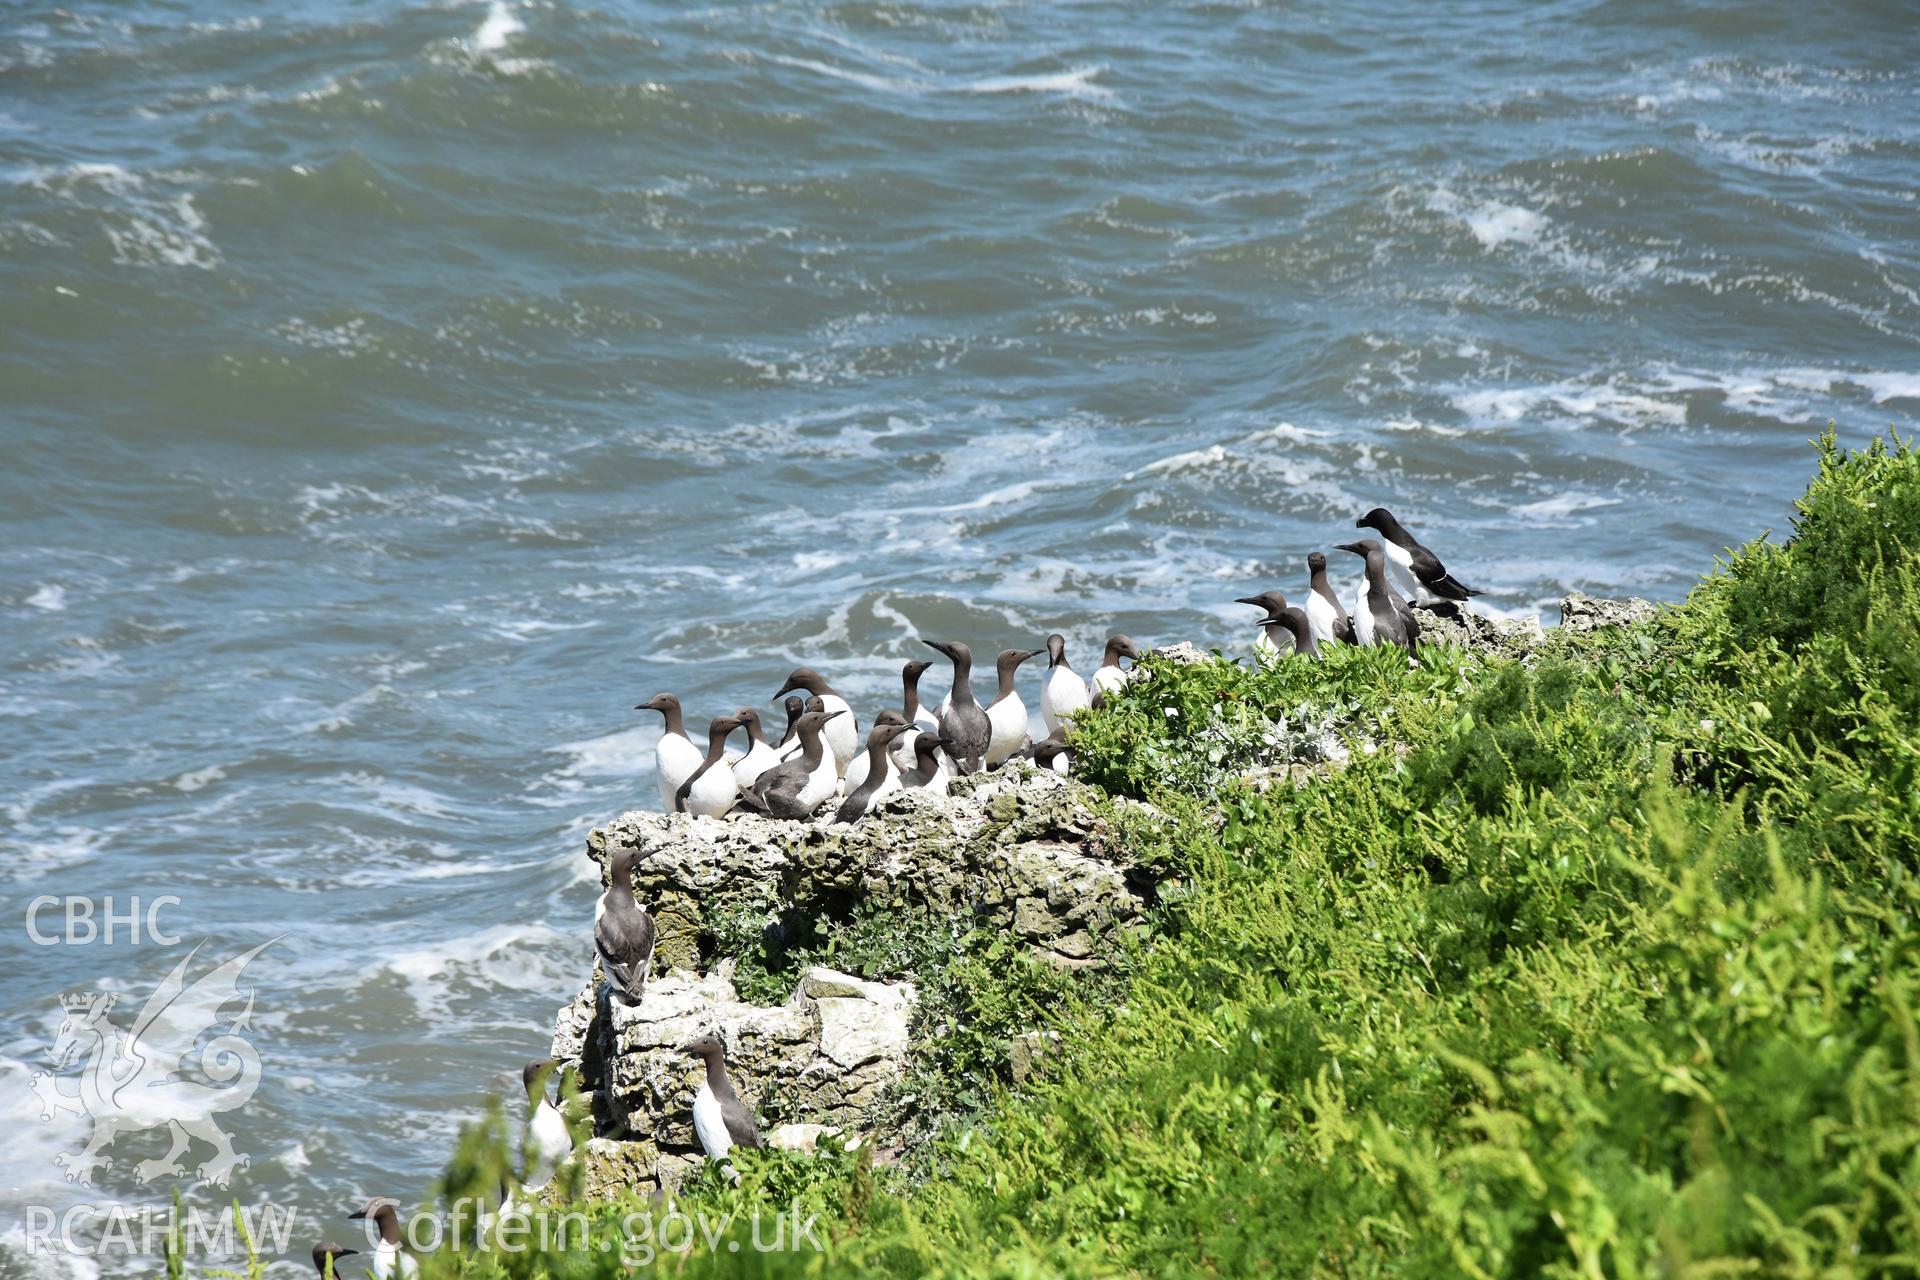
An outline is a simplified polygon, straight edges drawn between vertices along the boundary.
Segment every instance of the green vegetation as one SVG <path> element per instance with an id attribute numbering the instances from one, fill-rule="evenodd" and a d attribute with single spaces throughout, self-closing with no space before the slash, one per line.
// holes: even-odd
<path id="1" fill-rule="evenodd" d="M 1789 541 L 1747 545 L 1678 607 L 1633 630 L 1558 637 L 1528 666 L 1429 647 L 1413 669 L 1395 652 L 1336 650 L 1323 663 L 1158 665 L 1074 736 L 1083 776 L 1174 816 L 1145 853 L 1174 873 L 1153 933 L 1107 990 L 1075 989 L 959 938 L 923 944 L 964 965 L 970 1008 L 938 1014 L 991 1037 L 1038 1016 L 1063 1037 L 1038 1078 L 1013 1091 L 989 1042 L 963 1040 L 941 1078 L 993 1080 L 976 1123 L 945 1136 L 924 1180 L 873 1168 L 863 1152 L 744 1159 L 741 1188 L 704 1175 L 683 1206 L 691 1212 L 818 1211 L 826 1253 L 699 1250 L 674 1269 L 690 1274 L 1541 1276 L 1874 1276 L 1920 1272 L 1920 787 L 1920 458 L 1900 442 L 1845 456 L 1828 436 Z M 467 1275 L 611 1276 L 615 1258 L 575 1249 L 436 1262 Z M 1346 740 L 1345 764 L 1259 790 L 1231 776 L 1274 753 L 1311 763 L 1329 730 Z M 596 1210 L 604 1227 L 637 1205 Z"/>

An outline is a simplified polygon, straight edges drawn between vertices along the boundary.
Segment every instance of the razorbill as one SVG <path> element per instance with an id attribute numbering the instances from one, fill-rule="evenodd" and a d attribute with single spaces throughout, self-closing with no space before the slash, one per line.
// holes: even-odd
<path id="1" fill-rule="evenodd" d="M 708 1159 L 720 1165 L 724 1173 L 737 1184 L 740 1177 L 728 1158 L 732 1147 L 762 1148 L 763 1141 L 753 1117 L 734 1089 L 726 1073 L 723 1046 L 716 1036 L 704 1036 L 686 1047 L 686 1053 L 704 1063 L 703 1079 L 694 1097 L 692 1112 L 695 1132 Z"/>
<path id="2" fill-rule="evenodd" d="M 1254 651 L 1256 659 L 1261 662 L 1270 662 L 1295 650 L 1291 637 L 1276 619 L 1288 606 L 1284 593 L 1276 590 L 1270 590 L 1250 597 L 1237 598 L 1235 602 L 1260 608 L 1266 617 L 1255 640 Z"/>
<path id="3" fill-rule="evenodd" d="M 1353 622 L 1328 582 L 1326 557 L 1319 550 L 1309 554 L 1307 561 L 1310 572 L 1310 588 L 1305 607 L 1316 644 L 1325 644 L 1337 641 L 1349 644 L 1356 643 Z"/>
<path id="4" fill-rule="evenodd" d="M 736 714 L 716 718 L 710 722 L 708 750 L 699 767 L 681 786 L 676 793 L 672 811 L 688 813 L 697 816 L 723 817 L 734 805 L 739 788 L 733 769 L 725 761 L 727 737 L 742 723 Z"/>
<path id="5" fill-rule="evenodd" d="M 1385 570 L 1385 555 L 1378 539 L 1363 539 L 1354 543 L 1339 544 L 1338 548 L 1363 557 L 1366 565 L 1365 579 L 1356 597 L 1353 619 L 1357 643 L 1363 646 L 1384 643 L 1394 644 L 1412 654 L 1418 639 L 1419 625 L 1410 608 L 1388 582 Z"/>
<path id="6" fill-rule="evenodd" d="M 1313 636 L 1310 623 L 1305 612 L 1297 606 L 1285 606 L 1261 622 L 1263 637 L 1279 636 L 1276 653 L 1289 655 L 1298 654 L 1313 658 L 1320 657 L 1318 646 Z"/>
<path id="7" fill-rule="evenodd" d="M 1126 658 L 1138 663 L 1138 655 L 1132 640 L 1124 634 L 1114 634 L 1107 642 L 1101 666 L 1096 670 L 1092 681 L 1093 691 L 1096 698 L 1109 694 L 1123 686 L 1127 680 L 1127 672 L 1119 666 L 1120 658 Z"/>
<path id="8" fill-rule="evenodd" d="M 951 740 L 933 733 L 921 732 L 914 738 L 915 762 L 912 768 L 902 772 L 901 785 L 908 789 L 925 789 L 943 797 L 947 794 L 951 775 L 948 763 Z"/>
<path id="9" fill-rule="evenodd" d="M 1015 685 L 1018 666 L 1045 650 L 1005 649 L 996 657 L 997 692 L 987 709 L 991 737 L 983 760 L 988 767 L 997 767 L 1018 752 L 1029 739 L 1028 710 Z"/>
<path id="10" fill-rule="evenodd" d="M 842 794 L 850 796 L 862 786 L 868 779 L 872 761 L 870 750 L 874 737 L 870 731 L 867 741 L 868 750 L 864 750 L 849 763 L 841 787 Z M 911 728 L 901 713 L 888 708 L 875 715 L 873 729 L 885 726 Z M 893 759 L 892 747 L 898 735 L 889 735 L 885 740 L 888 744 L 888 750 L 884 757 L 889 775 L 897 775 L 898 768 Z"/>
<path id="11" fill-rule="evenodd" d="M 857 721 L 848 702 L 836 692 L 816 670 L 803 666 L 794 670 L 776 694 L 776 698 L 801 689 L 820 699 L 828 712 L 846 712 L 844 716 L 828 722 L 823 732 L 824 740 L 832 754 L 836 778 L 844 773 L 847 766 L 860 749 Z"/>
<path id="12" fill-rule="evenodd" d="M 369 1239 L 373 1243 L 368 1274 L 379 1280 L 392 1280 L 396 1276 L 404 1280 L 411 1280 L 419 1274 L 418 1262 L 402 1248 L 402 1238 L 397 1216 L 398 1201 L 382 1197 L 369 1200 L 365 1207 L 349 1215 L 350 1220 L 369 1220 L 377 1231 L 378 1238 L 374 1239 L 374 1231 L 369 1230 Z"/>
<path id="13" fill-rule="evenodd" d="M 765 740 L 759 715 L 752 707 L 741 707 L 734 714 L 749 734 L 749 748 L 746 754 L 731 766 L 737 785 L 743 788 L 751 785 L 766 770 L 779 762 L 780 756 Z"/>
<path id="14" fill-rule="evenodd" d="M 323 1242 L 313 1246 L 311 1257 L 317 1273 L 325 1280 L 335 1280 L 343 1274 L 339 1271 L 339 1260 L 344 1257 L 357 1255 L 359 1251 L 345 1248 L 333 1242 Z"/>
<path id="15" fill-rule="evenodd" d="M 843 710 L 832 711 L 808 710 L 795 722 L 802 749 L 798 756 L 764 772 L 753 786 L 740 794 L 739 801 L 774 817 L 805 820 L 834 793 L 838 780 L 832 755 L 823 742 L 822 729 L 838 718 L 850 717 L 851 713 Z"/>
<path id="16" fill-rule="evenodd" d="M 703 758 L 702 753 L 685 734 L 681 705 L 677 697 L 670 693 L 661 693 L 646 703 L 638 704 L 635 709 L 659 711 L 664 717 L 665 730 L 656 748 L 657 778 L 664 808 L 669 812 L 674 812 L 675 797 L 680 788 L 699 767 Z"/>
<path id="17" fill-rule="evenodd" d="M 524 1064 L 522 1076 L 531 1109 L 523 1134 L 522 1148 L 525 1171 L 522 1186 L 526 1192 L 537 1194 L 547 1186 L 559 1164 L 572 1153 L 572 1135 L 562 1112 L 549 1097 L 549 1083 L 558 1077 L 557 1065 L 553 1059 L 537 1059 Z"/>
<path id="18" fill-rule="evenodd" d="M 1437 557 L 1423 545 L 1384 507 L 1376 507 L 1355 522 L 1355 527 L 1374 529 L 1385 539 L 1384 553 L 1388 567 L 1400 589 L 1410 601 L 1425 602 L 1436 600 L 1459 603 L 1483 592 L 1466 586 L 1450 575 Z"/>
<path id="19" fill-rule="evenodd" d="M 613 994 L 631 1005 L 639 1004 L 650 973 L 656 938 L 654 925 L 648 912 L 636 901 L 632 877 L 640 855 L 632 848 L 616 848 L 608 861 L 608 885 L 596 907 L 594 930 L 596 951 Z"/>
<path id="20" fill-rule="evenodd" d="M 902 789 L 902 783 L 888 756 L 888 751 L 895 738 L 912 731 L 912 725 L 901 723 L 878 724 L 869 732 L 866 757 L 867 766 L 866 777 L 858 788 L 849 792 L 833 819 L 837 823 L 851 823 L 857 821 L 880 799 Z"/>
<path id="21" fill-rule="evenodd" d="M 1064 637 L 1056 632 L 1047 637 L 1048 668 L 1042 682 L 1041 703 L 1042 716 L 1050 735 L 1059 735 L 1063 722 L 1069 721 L 1074 714 L 1090 704 L 1091 697 L 1086 680 L 1071 668 L 1066 657 Z"/>

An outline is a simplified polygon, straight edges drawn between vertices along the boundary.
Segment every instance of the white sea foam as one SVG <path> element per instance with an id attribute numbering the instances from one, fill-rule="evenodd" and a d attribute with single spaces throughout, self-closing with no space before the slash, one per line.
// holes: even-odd
<path id="1" fill-rule="evenodd" d="M 880 92 L 920 95 L 943 93 L 977 95 L 1036 93 L 1100 100 L 1113 98 L 1112 91 L 1094 82 L 1105 66 L 1085 65 L 1062 72 L 966 78 L 933 75 L 915 76 L 878 75 L 807 58 L 771 54 L 769 60 L 779 64 L 813 72 Z"/>
<path id="2" fill-rule="evenodd" d="M 1575 491 L 1567 491 L 1547 498 L 1512 507 L 1512 515 L 1528 519 L 1564 519 L 1577 513 L 1595 509 L 1621 505 L 1623 500 Z"/>
<path id="3" fill-rule="evenodd" d="M 492 0 L 485 19 L 472 37 L 471 46 L 476 52 L 491 53 L 504 48 L 512 37 L 525 31 L 525 25 L 502 0 Z"/>
<path id="4" fill-rule="evenodd" d="M 27 597 L 24 603 L 31 607 L 50 612 L 64 611 L 66 607 L 66 589 L 58 584 L 43 584 Z"/>
<path id="5" fill-rule="evenodd" d="M 216 765 L 181 774 L 173 783 L 177 790 L 189 793 L 198 791 L 216 781 L 225 779 L 227 775 L 223 769 Z"/>
<path id="6" fill-rule="evenodd" d="M 483 1000 L 503 992 L 543 991 L 564 992 L 576 989 L 590 943 L 585 932 L 567 936 L 544 924 L 510 924 L 491 927 L 394 954 L 386 959 L 382 968 L 398 976 L 420 1015 L 440 1024 L 456 1018 L 456 1001 Z"/>

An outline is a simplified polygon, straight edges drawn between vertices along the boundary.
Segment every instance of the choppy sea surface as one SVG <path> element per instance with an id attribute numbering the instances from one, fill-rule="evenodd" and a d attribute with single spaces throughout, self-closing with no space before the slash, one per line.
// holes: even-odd
<path id="1" fill-rule="evenodd" d="M 366 1194 L 420 1195 L 458 1124 L 545 1046 L 551 1012 L 588 972 L 594 882 L 579 846 L 588 824 L 656 799 L 648 696 L 676 690 L 697 720 L 770 697 L 796 662 L 818 664 L 870 715 L 924 634 L 995 648 L 1062 630 L 1085 671 L 1106 631 L 1241 647 L 1254 620 L 1234 596 L 1304 586 L 1304 552 L 1352 536 L 1357 513 L 1390 505 L 1500 612 L 1539 612 L 1568 589 L 1677 598 L 1724 546 L 1786 524 L 1828 417 L 1850 443 L 1920 415 L 1920 45 L 1910 3 L 1677 3 L 765 3 L 744 5 L 122 1 L 10 5 L 0 16 L 0 1114 L 0 1230 L 14 1241 L 0 1274 L 73 1267 L 18 1253 L 27 1206 L 163 1202 L 134 1167 L 166 1146 L 161 1131 L 119 1139 L 89 1188 L 66 1183 L 55 1160 L 88 1136 L 79 1115 L 43 1122 L 31 1087 L 74 989 L 119 991 L 121 1025 L 196 942 L 202 964 L 278 938 L 248 969 L 261 1085 L 224 1123 L 251 1162 L 224 1192 L 188 1179 L 188 1202 L 297 1205 L 296 1262 Z M 173 944 L 37 946 L 26 909 L 38 897 L 153 901 Z"/>

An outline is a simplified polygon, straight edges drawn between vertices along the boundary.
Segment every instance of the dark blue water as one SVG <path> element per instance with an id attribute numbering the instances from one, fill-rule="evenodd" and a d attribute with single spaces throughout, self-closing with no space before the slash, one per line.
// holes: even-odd
<path id="1" fill-rule="evenodd" d="M 0 18 L 0 847 L 9 918 L 0 936 L 0 1112 L 10 1123 L 0 1194 L 5 1206 L 163 1200 L 133 1173 L 162 1135 L 122 1138 L 90 1190 L 66 1185 L 54 1160 L 87 1136 L 76 1116 L 43 1124 L 29 1087 L 77 987 L 123 991 L 122 1023 L 194 941 L 218 959 L 284 933 L 252 967 L 260 1091 L 228 1127 L 250 1160 L 230 1194 L 297 1204 L 328 1232 L 357 1195 L 423 1188 L 459 1119 L 544 1044 L 549 1013 L 587 974 L 593 883 L 578 846 L 586 825 L 655 796 L 651 725 L 630 706 L 672 688 L 698 719 L 770 696 L 797 661 L 816 663 L 868 710 L 889 700 L 916 634 L 958 636 L 985 650 L 1063 630 L 1085 667 L 1106 631 L 1238 646 L 1252 635 L 1240 594 L 1304 587 L 1304 552 L 1344 539 L 1367 507 L 1391 505 L 1501 612 L 1537 612 L 1569 588 L 1676 598 L 1725 545 L 1785 524 L 1827 418 L 1852 442 L 1920 413 L 1920 40 L 1909 3 L 1379 5 L 852 3 L 825 5 L 134 3 L 11 6 Z M 176 894 L 178 945 L 36 947 L 24 928 L 29 899 Z"/>

